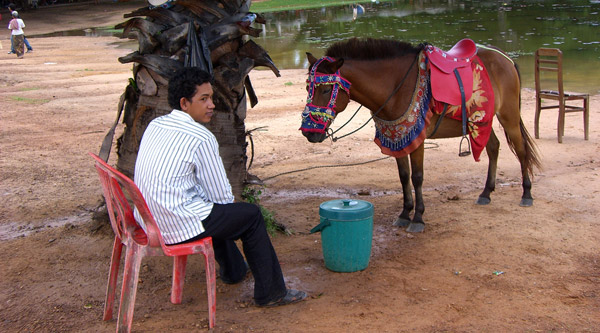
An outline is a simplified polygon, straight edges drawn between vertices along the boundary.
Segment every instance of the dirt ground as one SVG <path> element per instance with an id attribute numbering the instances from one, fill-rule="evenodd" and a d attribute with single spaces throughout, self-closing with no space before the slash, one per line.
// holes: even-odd
<path id="1" fill-rule="evenodd" d="M 458 139 L 427 141 L 424 193 L 426 204 L 426 232 L 413 235 L 391 225 L 400 210 L 402 195 L 393 158 L 362 165 L 316 169 L 280 175 L 285 172 L 312 167 L 365 162 L 382 157 L 373 141 L 373 125 L 336 143 L 309 144 L 297 130 L 305 98 L 305 70 L 283 70 L 279 79 L 269 71 L 254 71 L 250 74 L 260 103 L 248 112 L 247 129 L 268 126 L 267 130 L 254 132 L 255 154 L 251 172 L 266 180 L 261 202 L 274 213 L 278 221 L 295 231 L 290 237 L 279 233 L 273 239 L 289 287 L 306 290 L 311 297 L 301 304 L 273 309 L 257 308 L 251 304 L 253 278 L 233 287 L 217 280 L 217 332 L 397 332 L 402 331 L 447 332 L 497 331 L 558 332 L 600 331 L 600 233 L 598 196 L 600 189 L 600 95 L 591 98 L 590 141 L 584 141 L 581 114 L 567 115 L 563 144 L 556 142 L 556 114 L 543 115 L 538 143 L 544 169 L 537 172 L 533 183 L 534 207 L 518 207 L 521 192 L 519 166 L 502 135 L 497 188 L 488 207 L 474 204 L 484 182 L 487 165 L 485 155 L 478 164 L 470 158 L 458 158 Z M 21 60 L 6 54 L 9 43 L 7 30 L 1 37 L 0 68 L 0 227 L 0 332 L 114 331 L 116 321 L 101 321 L 113 234 L 109 226 L 91 219 L 102 193 L 88 151 L 96 152 L 115 118 L 118 98 L 131 76 L 131 65 L 121 65 L 116 58 L 131 51 L 117 46 L 118 37 L 72 37 L 30 38 L 34 51 Z M 203 263 L 199 257 L 190 260 L 182 305 L 169 303 L 171 261 L 163 256 L 144 260 L 132 328 L 138 332 L 185 332 L 207 328 L 207 305 Z M 369 268 L 356 273 L 333 273 L 324 267 L 320 235 L 308 231 L 319 223 L 318 204 L 339 198 L 358 198 L 375 204 L 373 244 Z M 22 13 L 30 35 L 68 29 L 111 25 L 125 20 L 121 16 L 142 3 L 110 3 L 95 6 L 69 5 Z M 534 95 L 524 88 L 522 116 L 529 131 L 533 132 Z M 369 116 L 362 110 L 350 127 L 362 124 Z M 350 117 L 351 111 L 339 115 L 337 127 Z M 497 121 L 494 130 L 502 133 Z M 110 162 L 115 163 L 114 150 Z"/>

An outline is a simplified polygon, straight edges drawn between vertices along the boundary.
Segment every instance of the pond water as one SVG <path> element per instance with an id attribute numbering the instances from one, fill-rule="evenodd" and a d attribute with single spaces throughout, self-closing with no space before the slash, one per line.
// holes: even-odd
<path id="1" fill-rule="evenodd" d="M 279 69 L 307 68 L 306 51 L 320 57 L 332 43 L 354 37 L 391 38 L 416 44 L 427 42 L 447 50 L 462 38 L 470 38 L 478 43 L 500 47 L 515 59 L 521 71 L 524 87 L 534 88 L 533 52 L 540 47 L 558 47 L 564 52 L 564 74 L 566 90 L 600 94 L 600 0 L 525 1 L 507 1 L 403 0 L 379 2 L 360 2 L 365 13 L 355 15 L 352 5 L 326 7 L 313 9 L 266 13 L 267 24 L 255 26 L 264 30 L 261 36 L 253 39 L 265 48 Z"/>
<path id="2" fill-rule="evenodd" d="M 312 9 L 264 13 L 267 24 L 254 26 L 263 30 L 260 36 L 253 39 L 266 49 L 279 69 L 308 68 L 305 52 L 310 52 L 317 56 L 322 56 L 328 46 L 335 42 L 357 37 L 389 38 L 417 44 L 427 42 L 443 49 L 450 49 L 459 39 L 470 38 L 478 43 L 497 46 L 507 52 L 518 63 L 524 87 L 534 88 L 534 51 L 541 47 L 558 47 L 564 52 L 564 77 L 566 90 L 600 94 L 600 0 L 529 1 L 525 0 L 505 1 L 409 0 L 375 1 L 359 2 L 354 5 L 334 6 Z M 30 37 L 77 36 L 120 36 L 122 31 L 109 28 L 90 28 L 81 30 L 64 31 Z M 128 48 L 137 49 L 137 41 L 124 39 L 119 45 Z M 354 9 L 359 3 L 363 7 L 355 14 Z"/>

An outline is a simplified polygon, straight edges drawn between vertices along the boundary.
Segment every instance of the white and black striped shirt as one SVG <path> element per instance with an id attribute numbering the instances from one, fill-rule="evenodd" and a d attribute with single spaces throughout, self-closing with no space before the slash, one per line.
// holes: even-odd
<path id="1" fill-rule="evenodd" d="M 181 242 L 197 236 L 205 230 L 201 222 L 209 215 L 214 203 L 223 204 L 234 202 L 234 197 L 219 152 L 219 147 L 216 138 L 206 127 L 194 121 L 191 116 L 181 110 L 174 110 L 169 114 L 159 117 L 150 122 L 143 135 L 136 161 L 134 180 L 144 197 L 166 243 L 171 244 Z M 135 214 L 136 220 L 143 221 L 136 209 Z"/>

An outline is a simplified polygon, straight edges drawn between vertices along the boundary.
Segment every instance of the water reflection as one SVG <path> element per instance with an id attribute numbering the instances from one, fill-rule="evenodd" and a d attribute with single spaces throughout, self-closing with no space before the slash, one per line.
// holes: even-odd
<path id="1" fill-rule="evenodd" d="M 94 28 L 78 29 L 71 30 L 61 31 L 43 34 L 36 34 L 27 37 L 57 37 L 76 36 L 95 37 L 112 36 L 116 36 L 120 37 L 122 33 L 122 30 L 115 30 L 114 28 L 102 27 L 98 27 Z"/>
<path id="2" fill-rule="evenodd" d="M 390 38 L 415 43 L 427 42 L 443 48 L 449 48 L 460 39 L 467 37 L 479 43 L 498 46 L 515 58 L 520 67 L 525 87 L 533 87 L 533 54 L 538 47 L 558 47 L 564 52 L 566 88 L 572 90 L 600 93 L 600 57 L 598 52 L 600 45 L 598 30 L 600 23 L 600 5 L 599 1 L 567 0 L 557 4 L 552 1 L 507 1 L 499 2 L 439 0 L 419 1 L 404 0 L 381 2 L 360 2 L 365 12 L 354 19 L 355 6 L 350 5 L 270 13 L 266 13 L 267 24 L 262 25 L 263 32 L 257 40 L 268 52 L 280 69 L 307 67 L 305 52 L 322 55 L 327 47 L 335 42 L 352 37 Z"/>

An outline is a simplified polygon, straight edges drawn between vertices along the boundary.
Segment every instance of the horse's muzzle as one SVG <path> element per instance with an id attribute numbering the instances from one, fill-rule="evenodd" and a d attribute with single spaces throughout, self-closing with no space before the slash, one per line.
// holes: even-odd
<path id="1" fill-rule="evenodd" d="M 306 137 L 309 142 L 314 143 L 319 143 L 323 142 L 326 137 L 326 133 L 302 131 L 302 134 Z"/>

